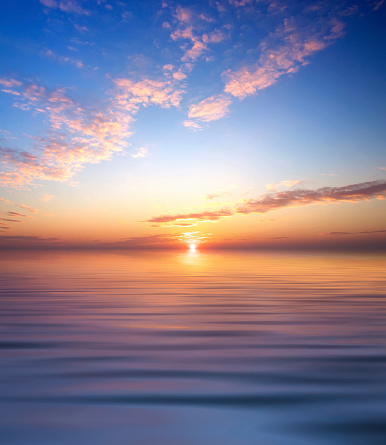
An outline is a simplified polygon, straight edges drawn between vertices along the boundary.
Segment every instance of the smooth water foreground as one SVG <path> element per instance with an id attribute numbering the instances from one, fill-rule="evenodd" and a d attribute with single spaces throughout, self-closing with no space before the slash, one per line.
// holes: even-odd
<path id="1" fill-rule="evenodd" d="M 182 252 L 177 253 L 69 252 L 2 252 L 0 258 L 1 327 L 0 346 L 0 443 L 7 445 L 148 445 L 250 445 L 322 445 L 384 445 L 386 440 L 386 327 L 385 256 L 365 254 L 315 254 Z"/>

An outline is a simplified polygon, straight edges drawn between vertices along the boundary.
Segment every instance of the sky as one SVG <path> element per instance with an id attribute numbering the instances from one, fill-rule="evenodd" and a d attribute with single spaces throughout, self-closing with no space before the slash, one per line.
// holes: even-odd
<path id="1" fill-rule="evenodd" d="M 386 0 L 339 1 L 250 0 L 162 1 L 82 0 L 16 0 L 0 3 L 0 248 L 84 247 L 91 248 L 184 248 L 194 245 L 200 248 L 386 248 L 386 124 L 385 52 L 386 34 Z"/>

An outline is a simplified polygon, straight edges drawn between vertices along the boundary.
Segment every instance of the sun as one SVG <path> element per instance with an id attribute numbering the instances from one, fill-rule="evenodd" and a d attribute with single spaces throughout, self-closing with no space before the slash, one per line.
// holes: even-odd
<path id="1" fill-rule="evenodd" d="M 195 243 L 191 243 L 190 242 L 189 247 L 190 252 L 195 252 L 196 250 L 196 245 Z"/>

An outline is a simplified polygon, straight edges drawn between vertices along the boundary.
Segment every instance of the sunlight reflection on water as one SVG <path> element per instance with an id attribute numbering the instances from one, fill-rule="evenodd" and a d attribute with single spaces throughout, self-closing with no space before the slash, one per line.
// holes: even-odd
<path id="1" fill-rule="evenodd" d="M 5 445 L 86 444 L 261 444 L 265 445 L 320 444 L 386 444 L 385 410 L 386 324 L 385 257 L 380 255 L 352 255 L 224 252 L 187 251 L 178 253 L 72 252 L 25 252 L 3 253 L 0 261 L 1 323 L 0 358 L 1 412 L 1 436 Z"/>

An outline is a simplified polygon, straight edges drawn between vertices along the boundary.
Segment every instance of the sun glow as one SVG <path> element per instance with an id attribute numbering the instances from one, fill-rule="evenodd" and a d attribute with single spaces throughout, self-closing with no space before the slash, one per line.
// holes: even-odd
<path id="1" fill-rule="evenodd" d="M 191 243 L 190 242 L 189 247 L 190 252 L 194 252 L 196 251 L 196 247 L 197 247 L 195 243 Z"/>

